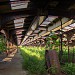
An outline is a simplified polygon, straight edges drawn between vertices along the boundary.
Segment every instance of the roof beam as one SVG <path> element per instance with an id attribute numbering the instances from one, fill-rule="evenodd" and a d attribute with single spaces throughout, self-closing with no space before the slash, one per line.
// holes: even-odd
<path id="1" fill-rule="evenodd" d="M 28 31 L 26 35 L 27 35 L 31 35 L 36 28 L 38 24 L 39 20 L 39 17 L 35 17 Z M 27 37 L 25 36 L 22 42 L 23 44 L 24 42 L 28 37 L 28 36 Z"/>
<path id="2" fill-rule="evenodd" d="M 47 35 L 50 34 L 50 31 L 53 29 L 54 30 L 55 28 L 60 27 L 61 24 L 61 22 L 59 21 L 51 26 L 49 26 L 47 29 L 48 31 L 43 31 L 39 33 L 39 36 L 37 38 L 34 39 L 33 37 L 32 41 L 26 42 L 28 43 L 33 41 L 35 40 L 42 37 L 42 36 L 46 36 Z M 63 25 L 62 26 L 64 27 L 65 25 L 64 24 L 68 25 L 71 24 L 73 22 L 73 20 L 70 20 L 68 18 L 62 18 L 62 23 Z M 69 21 L 71 21 L 70 24 Z M 68 23 L 67 22 L 68 22 Z M 67 23 L 67 24 L 66 23 Z"/>

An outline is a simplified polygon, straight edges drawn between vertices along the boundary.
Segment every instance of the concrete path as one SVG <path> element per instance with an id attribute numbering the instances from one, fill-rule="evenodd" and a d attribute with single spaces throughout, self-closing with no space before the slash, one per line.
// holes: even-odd
<path id="1" fill-rule="evenodd" d="M 27 72 L 22 69 L 22 60 L 23 60 L 20 54 L 20 50 L 18 53 L 17 50 L 13 51 L 12 53 L 2 60 L 2 62 L 0 62 L 0 75 L 27 75 Z"/>

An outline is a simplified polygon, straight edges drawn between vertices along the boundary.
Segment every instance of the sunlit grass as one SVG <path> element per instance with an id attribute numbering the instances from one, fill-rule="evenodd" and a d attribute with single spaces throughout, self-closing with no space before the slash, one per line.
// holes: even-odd
<path id="1" fill-rule="evenodd" d="M 35 56 L 39 59 L 43 59 L 45 57 L 43 56 L 45 52 L 44 53 L 45 50 L 41 48 L 38 48 L 34 47 L 36 48 L 32 48 L 30 47 L 29 49 L 26 47 L 22 48 L 21 48 L 24 52 L 31 56 Z M 42 50 L 41 51 L 41 49 L 42 49 Z"/>
<path id="2" fill-rule="evenodd" d="M 46 74 L 45 63 L 45 48 L 39 47 L 21 47 L 21 53 L 23 57 L 24 61 L 23 63 L 23 67 L 29 71 L 30 72 L 34 74 L 41 75 L 45 75 Z"/>

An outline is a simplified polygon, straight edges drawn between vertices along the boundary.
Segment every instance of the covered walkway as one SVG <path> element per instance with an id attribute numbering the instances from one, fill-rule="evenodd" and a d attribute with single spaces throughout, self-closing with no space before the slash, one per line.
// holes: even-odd
<path id="1" fill-rule="evenodd" d="M 71 62 L 73 62 L 74 64 L 75 58 L 74 48 L 75 46 L 75 0 L 56 0 L 0 0 L 0 71 L 0 75 L 29 75 L 27 74 L 29 71 L 28 72 L 22 69 L 22 60 L 23 62 L 20 52 L 18 52 L 16 48 L 14 51 L 11 51 L 11 47 L 12 49 L 19 47 L 26 47 L 24 46 L 32 47 L 32 54 L 34 52 L 35 55 L 36 51 L 34 47 L 39 47 L 37 48 L 38 50 L 40 46 L 41 47 L 46 47 L 46 43 L 47 45 L 48 46 L 46 50 L 51 46 L 51 44 L 56 46 L 56 48 L 55 49 L 51 49 L 52 50 L 58 49 L 60 62 L 61 62 L 62 57 L 63 55 L 63 59 L 66 58 L 64 61 L 67 59 L 68 63 L 70 60 L 70 56 L 72 58 Z M 58 38 L 53 42 L 54 38 L 53 40 L 52 38 L 48 40 L 48 42 L 47 44 L 47 37 L 49 36 L 51 37 L 53 35 L 57 35 Z M 41 57 L 41 55 L 40 54 L 43 54 L 45 51 L 43 53 L 41 52 L 42 50 L 40 49 L 41 51 L 37 51 L 37 52 L 36 56 L 39 53 L 39 55 L 37 56 Z M 50 69 L 54 64 L 51 65 L 49 58 L 48 60 L 50 65 L 48 69 Z M 7 55 L 1 53 L 5 52 L 9 55 L 7 57 L 5 56 Z M 32 63 L 34 62 L 28 64 L 27 62 L 27 66 L 31 64 L 36 65 Z M 28 62 L 32 61 L 31 58 Z M 35 70 L 34 66 L 32 68 L 34 68 L 34 73 L 36 69 Z M 26 54 L 29 56 L 30 53 Z M 43 55 L 43 59 L 45 56 L 46 55 Z M 31 51 L 31 49 L 26 49 Z M 60 75 L 58 74 L 54 73 L 56 74 L 54 75 Z M 35 58 L 32 60 L 36 60 Z M 51 33 L 54 32 L 54 34 Z M 53 48 L 55 47 L 55 46 L 53 46 Z M 72 48 L 72 50 L 69 49 Z M 35 51 L 33 51 L 34 48 Z M 25 60 L 27 57 L 26 55 L 26 57 Z M 44 69 L 47 71 L 45 68 Z M 42 75 L 44 74 L 39 74 Z M 56 41 L 57 39 L 57 43 Z M 50 42 L 50 46 L 49 45 Z M 58 47 L 57 45 L 58 43 Z M 30 68 L 31 69 L 31 65 Z M 45 73 L 44 75 L 46 75 Z M 69 75 L 68 73 L 67 75 Z M 55 36 L 54 37 L 55 39 Z M 8 54 L 9 53 L 11 54 Z M 1 55 L 2 54 L 2 57 Z M 26 67 L 25 68 L 26 70 Z M 57 70 L 57 67 L 56 68 Z M 40 69 L 41 71 L 41 68 Z M 75 71 L 74 72 L 75 74 Z"/>

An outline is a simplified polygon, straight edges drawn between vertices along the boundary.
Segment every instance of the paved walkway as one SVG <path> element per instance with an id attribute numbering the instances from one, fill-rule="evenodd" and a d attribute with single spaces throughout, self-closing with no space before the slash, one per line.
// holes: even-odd
<path id="1" fill-rule="evenodd" d="M 7 57 L 2 60 L 2 62 L 0 62 L 0 75 L 27 75 L 27 72 L 22 69 L 22 58 L 19 51 L 18 53 L 16 49 L 15 51 L 14 51 Z"/>

